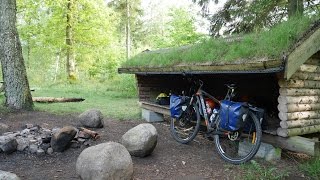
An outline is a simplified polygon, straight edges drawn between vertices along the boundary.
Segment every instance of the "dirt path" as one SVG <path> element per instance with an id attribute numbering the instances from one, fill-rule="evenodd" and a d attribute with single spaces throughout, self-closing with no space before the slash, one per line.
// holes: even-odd
<path id="1" fill-rule="evenodd" d="M 199 135 L 194 142 L 187 145 L 180 144 L 173 140 L 170 134 L 168 123 L 155 123 L 154 125 L 158 132 L 158 144 L 151 156 L 144 158 L 137 158 L 133 157 L 134 169 L 134 179 L 229 179 L 239 179 L 244 173 L 244 167 L 231 165 L 224 162 L 215 151 L 213 142 L 206 139 Z M 45 179 L 78 179 L 75 170 L 75 165 L 77 157 L 85 147 L 75 149 L 69 149 L 62 153 L 55 153 L 51 155 L 40 156 L 16 152 L 12 154 L 8 155 L 0 153 L 0 169 L 15 173 L 22 179 L 42 180 Z M 19 113 L 2 115 L 0 121 L 10 126 L 11 131 L 21 130 L 25 124 L 30 123 L 36 124 L 50 128 L 57 127 L 61 127 L 65 125 L 72 125 L 77 126 L 79 125 L 76 119 L 76 115 L 66 115 L 62 116 L 50 114 L 45 112 L 23 112 Z M 122 135 L 128 130 L 145 121 L 118 121 L 105 119 L 105 127 L 101 129 L 94 129 L 102 136 L 99 140 L 92 143 L 93 145 L 109 141 L 119 142 Z M 290 175 L 289 179 L 303 177 L 303 175 L 297 170 L 296 161 L 289 158 L 283 158 L 283 160 L 270 165 L 279 169 L 284 169 L 288 171 Z M 268 163 L 262 162 L 266 164 L 270 166 Z"/>

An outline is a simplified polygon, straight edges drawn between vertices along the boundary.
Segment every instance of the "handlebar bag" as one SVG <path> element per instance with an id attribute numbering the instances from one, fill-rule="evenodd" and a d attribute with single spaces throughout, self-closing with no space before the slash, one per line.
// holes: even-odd
<path id="1" fill-rule="evenodd" d="M 236 131 L 240 129 L 243 125 L 244 124 L 244 120 L 246 119 L 249 108 L 247 104 L 248 103 L 240 102 L 235 102 L 227 100 L 223 100 L 222 99 L 219 113 L 220 117 L 220 128 L 230 131 Z"/>

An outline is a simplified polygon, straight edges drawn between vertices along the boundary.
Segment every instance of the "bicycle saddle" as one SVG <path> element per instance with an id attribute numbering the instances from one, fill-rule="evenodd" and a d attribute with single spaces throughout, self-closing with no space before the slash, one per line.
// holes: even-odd
<path id="1" fill-rule="evenodd" d="M 230 89 L 235 89 L 236 88 L 236 84 L 224 84 Z"/>

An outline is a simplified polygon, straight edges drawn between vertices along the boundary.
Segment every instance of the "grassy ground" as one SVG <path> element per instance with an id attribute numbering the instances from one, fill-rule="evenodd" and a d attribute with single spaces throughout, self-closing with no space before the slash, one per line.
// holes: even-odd
<path id="1" fill-rule="evenodd" d="M 179 64 L 205 63 L 208 62 L 225 62 L 239 60 L 245 60 L 259 58 L 268 58 L 273 59 L 281 57 L 283 52 L 286 52 L 309 27 L 314 20 L 305 17 L 303 18 L 289 20 L 291 21 L 284 22 L 267 31 L 260 32 L 244 35 L 242 36 L 242 40 L 229 43 L 220 38 L 206 40 L 200 43 L 183 47 L 158 50 L 139 54 L 123 64 L 123 67 L 139 67 L 143 66 L 148 67 L 164 67 Z"/>
<path id="2" fill-rule="evenodd" d="M 51 85 L 30 85 L 31 89 L 35 89 L 35 91 L 31 93 L 33 97 L 58 97 L 79 98 L 83 98 L 86 100 L 82 102 L 58 103 L 35 103 L 35 110 L 45 111 L 54 113 L 58 114 L 75 113 L 80 113 L 92 108 L 96 108 L 102 111 L 105 117 L 110 118 L 122 120 L 129 119 L 137 119 L 141 118 L 141 113 L 138 104 L 137 92 L 135 89 L 135 80 L 132 76 L 124 75 L 124 76 L 109 82 L 99 83 L 93 81 L 91 82 L 79 82 L 75 84 L 69 84 L 63 83 Z M 3 95 L 1 95 L 1 99 L 4 99 Z"/>

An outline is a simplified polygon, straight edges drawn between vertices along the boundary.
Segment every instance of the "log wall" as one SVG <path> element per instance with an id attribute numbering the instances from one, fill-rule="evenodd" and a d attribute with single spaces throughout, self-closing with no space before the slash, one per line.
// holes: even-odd
<path id="1" fill-rule="evenodd" d="M 286 81 L 284 79 L 280 79 L 279 82 L 280 89 L 279 90 L 278 105 L 280 124 L 280 126 L 277 130 L 277 134 L 280 136 L 285 137 L 308 134 L 320 132 L 320 58 L 317 53 L 297 69 L 299 70 L 293 74 L 290 80 Z"/>

